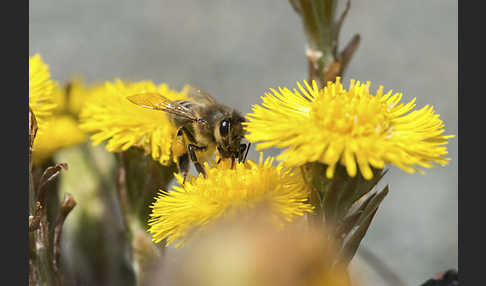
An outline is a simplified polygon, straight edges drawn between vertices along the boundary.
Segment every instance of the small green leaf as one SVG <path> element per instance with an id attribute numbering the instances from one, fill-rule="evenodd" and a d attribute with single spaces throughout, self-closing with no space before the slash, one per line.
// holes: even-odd
<path id="1" fill-rule="evenodd" d="M 358 225 L 359 218 L 363 215 L 365 209 L 374 196 L 376 196 L 376 193 L 374 193 L 369 196 L 360 206 L 357 210 L 355 210 L 352 214 L 347 216 L 339 226 L 340 227 L 336 230 L 338 238 L 339 237 L 346 237 L 351 230 L 356 226 Z"/>
<path id="2" fill-rule="evenodd" d="M 379 204 L 383 201 L 384 197 L 388 194 L 389 191 L 388 184 L 382 191 L 371 197 L 369 201 L 365 201 L 366 205 L 362 214 L 359 218 L 357 225 L 359 225 L 358 229 L 349 237 L 341 250 L 339 257 L 339 262 L 346 266 L 351 260 L 354 256 L 358 248 L 370 225 L 373 218 L 377 211 Z"/>

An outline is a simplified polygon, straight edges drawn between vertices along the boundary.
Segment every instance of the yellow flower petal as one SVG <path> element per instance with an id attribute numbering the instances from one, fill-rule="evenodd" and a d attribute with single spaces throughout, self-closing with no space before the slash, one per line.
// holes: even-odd
<path id="1" fill-rule="evenodd" d="M 44 125 L 44 121 L 52 112 L 56 105 L 53 101 L 53 92 L 55 84 L 50 78 L 48 67 L 42 60 L 39 54 L 37 54 L 29 58 L 29 106 L 32 110 L 36 118 L 38 126 L 38 132 L 43 132 Z M 31 123 L 29 115 L 29 129 Z"/>

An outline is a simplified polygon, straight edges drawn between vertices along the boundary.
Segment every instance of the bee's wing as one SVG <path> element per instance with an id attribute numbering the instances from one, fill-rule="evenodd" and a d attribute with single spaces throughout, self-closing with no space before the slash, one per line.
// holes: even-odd
<path id="1" fill-rule="evenodd" d="M 187 85 L 186 85 L 188 96 L 189 97 L 193 99 L 197 102 L 206 102 L 210 103 L 217 104 L 217 101 L 208 93 L 195 86 L 189 84 Z"/>
<path id="2" fill-rule="evenodd" d="M 126 98 L 133 103 L 146 108 L 164 111 L 173 114 L 182 118 L 187 119 L 193 121 L 200 121 L 199 116 L 192 110 L 178 103 L 172 101 L 166 98 L 158 93 L 143 93 L 139 94 L 135 94 Z"/>

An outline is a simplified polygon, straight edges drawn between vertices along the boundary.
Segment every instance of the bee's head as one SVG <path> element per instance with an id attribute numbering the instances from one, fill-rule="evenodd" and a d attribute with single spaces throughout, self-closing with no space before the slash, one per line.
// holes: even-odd
<path id="1" fill-rule="evenodd" d="M 242 154 L 241 140 L 243 139 L 244 135 L 244 130 L 242 124 L 245 120 L 244 118 L 235 111 L 233 111 L 230 116 L 223 117 L 215 127 L 215 132 L 214 132 L 220 155 L 223 158 L 233 158 L 231 159 L 241 158 Z"/>

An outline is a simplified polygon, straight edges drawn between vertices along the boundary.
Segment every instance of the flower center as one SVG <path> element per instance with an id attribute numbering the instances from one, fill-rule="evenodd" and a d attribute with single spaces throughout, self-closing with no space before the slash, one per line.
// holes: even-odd
<path id="1" fill-rule="evenodd" d="M 345 92 L 337 95 L 323 94 L 317 98 L 312 110 L 311 114 L 316 124 L 328 132 L 355 137 L 365 137 L 382 134 L 388 130 L 390 126 L 389 113 L 385 102 L 366 93 L 357 94 Z"/>

